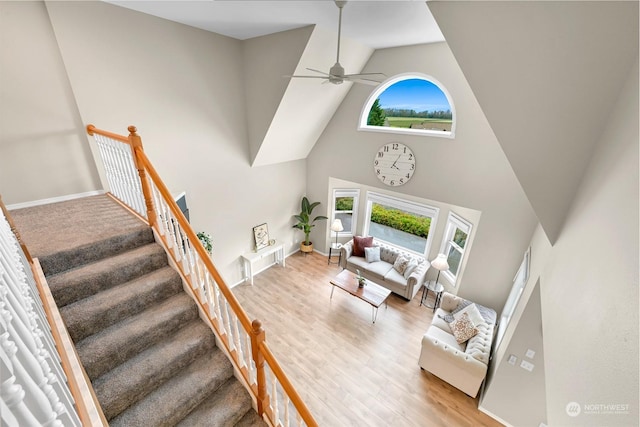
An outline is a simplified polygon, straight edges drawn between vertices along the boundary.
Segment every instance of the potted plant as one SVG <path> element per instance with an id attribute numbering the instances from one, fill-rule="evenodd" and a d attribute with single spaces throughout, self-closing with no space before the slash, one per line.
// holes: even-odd
<path id="1" fill-rule="evenodd" d="M 297 228 L 303 231 L 305 235 L 305 240 L 301 243 L 300 248 L 303 253 L 313 252 L 313 245 L 309 238 L 311 230 L 315 225 L 314 222 L 320 220 L 324 220 L 329 219 L 325 216 L 319 215 L 311 220 L 312 210 L 321 203 L 319 202 L 310 203 L 306 196 L 303 196 L 301 203 L 301 209 L 300 214 L 293 216 L 298 221 L 297 224 L 293 225 L 293 228 Z"/>

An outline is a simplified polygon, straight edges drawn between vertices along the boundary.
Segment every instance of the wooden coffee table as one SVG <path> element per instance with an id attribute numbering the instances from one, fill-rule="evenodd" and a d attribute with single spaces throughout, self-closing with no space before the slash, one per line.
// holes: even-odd
<path id="1" fill-rule="evenodd" d="M 345 269 L 344 268 L 336 277 L 330 281 L 332 287 L 330 299 L 332 299 L 334 289 L 337 287 L 362 300 L 368 303 L 372 306 L 372 322 L 375 323 L 377 317 L 378 309 L 387 299 L 391 292 L 387 289 L 367 279 L 364 286 L 362 288 L 358 287 L 358 282 L 355 274 Z"/>

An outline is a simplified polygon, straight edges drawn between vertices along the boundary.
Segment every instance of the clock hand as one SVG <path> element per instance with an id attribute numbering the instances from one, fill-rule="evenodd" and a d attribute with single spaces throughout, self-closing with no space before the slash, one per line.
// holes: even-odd
<path id="1" fill-rule="evenodd" d="M 399 170 L 399 169 L 396 165 L 397 161 L 400 159 L 401 155 L 398 155 L 398 158 L 393 163 L 390 167 L 391 168 L 395 167 L 395 168 Z"/>

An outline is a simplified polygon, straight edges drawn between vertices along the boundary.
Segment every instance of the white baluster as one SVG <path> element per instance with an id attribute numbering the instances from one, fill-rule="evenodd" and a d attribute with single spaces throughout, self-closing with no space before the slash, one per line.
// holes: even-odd
<path id="1" fill-rule="evenodd" d="M 43 392 L 49 400 L 54 411 L 58 414 L 65 412 L 65 408 L 56 394 L 51 384 L 55 379 L 46 361 L 43 356 L 41 349 L 37 346 L 33 335 L 35 331 L 29 329 L 16 313 L 20 311 L 24 308 L 16 304 L 7 304 L 2 300 L 0 300 L 0 313 L 4 318 L 8 332 L 17 348 L 23 367 L 36 384 Z M 11 294 L 7 292 L 9 299 L 11 303 Z"/>
<path id="2" fill-rule="evenodd" d="M 244 358 L 243 351 L 241 345 L 241 340 L 240 331 L 238 327 L 238 320 L 236 315 L 232 312 L 233 333 L 234 335 L 234 343 L 237 353 L 237 361 L 241 368 L 244 363 Z"/>
<path id="3" fill-rule="evenodd" d="M 286 427 L 290 427 L 289 410 L 290 400 L 288 395 L 283 393 L 284 414 L 284 420 L 283 425 Z"/>
<path id="4" fill-rule="evenodd" d="M 5 404 L 12 419 L 16 419 L 17 426 L 30 427 L 36 427 L 40 426 L 40 422 L 31 412 L 24 401 L 25 393 L 24 389 L 18 384 L 16 384 L 16 378 L 13 374 L 13 368 L 8 356 L 0 345 L 0 370 L 3 374 L 1 379 L 3 380 L 0 384 L 0 401 Z M 3 410 L 2 416 L 2 420 L 5 421 L 5 414 Z"/>
<path id="5" fill-rule="evenodd" d="M 0 312 L 0 345 L 7 356 L 12 368 L 12 372 L 15 377 L 15 382 L 21 385 L 24 391 L 24 403 L 36 419 L 44 426 L 62 426 L 62 424 L 57 418 L 57 414 L 53 409 L 49 400 L 23 366 L 22 358 L 27 355 L 21 355 L 19 359 L 17 356 L 18 348 L 10 338 L 6 323 L 6 316 L 8 312 L 5 310 Z"/>
<path id="6" fill-rule="evenodd" d="M 271 377 L 272 383 L 272 396 L 271 394 L 272 409 L 274 416 L 275 421 L 276 419 L 276 424 L 279 424 L 279 404 L 277 390 L 277 380 L 273 374 L 269 377 Z"/>

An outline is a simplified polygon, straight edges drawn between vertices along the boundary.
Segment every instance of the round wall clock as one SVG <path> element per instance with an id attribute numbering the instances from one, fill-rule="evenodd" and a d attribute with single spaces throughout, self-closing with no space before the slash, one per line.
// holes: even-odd
<path id="1" fill-rule="evenodd" d="M 403 144 L 392 142 L 384 145 L 378 150 L 374 159 L 374 172 L 378 179 L 383 183 L 390 186 L 400 186 L 408 182 L 411 178 L 415 170 L 416 163 L 414 155 L 410 148 Z"/>

